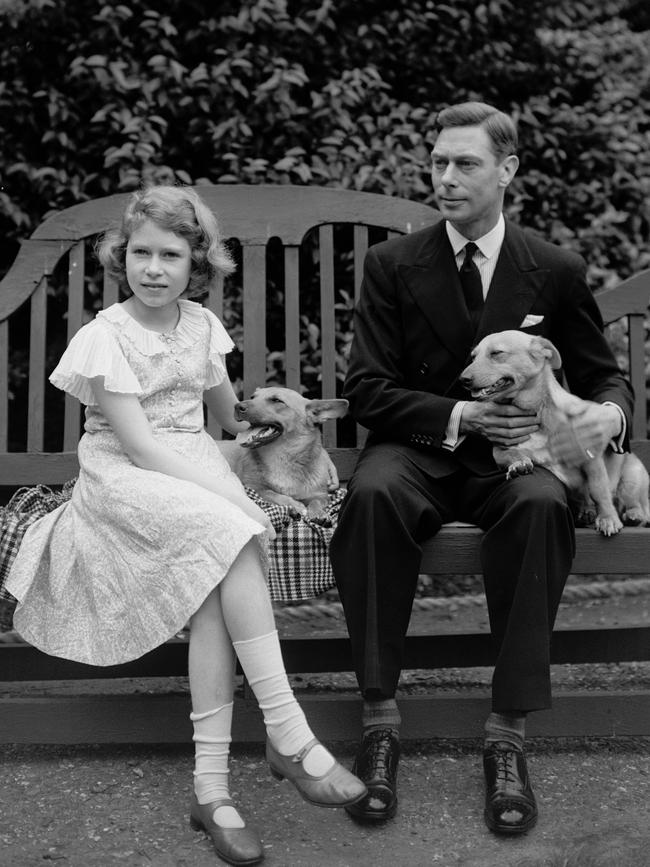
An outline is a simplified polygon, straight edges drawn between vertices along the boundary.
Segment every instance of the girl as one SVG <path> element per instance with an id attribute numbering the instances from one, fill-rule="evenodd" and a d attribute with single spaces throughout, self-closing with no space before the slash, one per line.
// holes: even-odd
<path id="1" fill-rule="evenodd" d="M 111 665 L 139 657 L 174 635 L 190 619 L 189 674 L 195 747 L 194 793 L 190 814 L 191 827 L 209 832 L 218 855 L 231 864 L 255 864 L 263 859 L 260 839 L 244 822 L 230 799 L 228 783 L 235 653 L 263 711 L 267 735 L 267 758 L 274 776 L 291 780 L 305 799 L 321 806 L 349 805 L 365 795 L 365 785 L 343 768 L 315 739 L 287 681 L 265 580 L 266 550 L 273 531 L 264 512 L 250 500 L 203 424 L 203 400 L 223 428 L 234 434 L 248 426 L 234 420 L 235 395 L 223 358 L 234 346 L 217 317 L 188 297 L 200 294 L 218 273 L 229 274 L 234 266 L 223 244 L 214 215 L 191 188 L 155 186 L 132 195 L 119 228 L 106 233 L 99 247 L 100 261 L 131 296 L 101 312 L 77 333 L 49 379 L 86 405 L 85 430 L 78 447 L 80 474 L 70 501 L 35 523 L 25 535 L 6 587 L 19 601 L 13 622 L 24 638 L 47 653 L 96 665 Z"/>

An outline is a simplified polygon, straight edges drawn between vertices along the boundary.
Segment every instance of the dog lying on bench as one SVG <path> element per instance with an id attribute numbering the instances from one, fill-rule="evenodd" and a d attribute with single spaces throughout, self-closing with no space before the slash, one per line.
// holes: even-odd
<path id="1" fill-rule="evenodd" d="M 328 503 L 328 493 L 338 487 L 338 478 L 335 467 L 323 445 L 319 425 L 325 420 L 345 416 L 349 401 L 342 399 L 306 399 L 294 390 L 281 387 L 266 387 L 257 389 L 250 399 L 242 401 L 235 406 L 235 416 L 238 421 L 249 421 L 250 430 L 239 433 L 235 441 L 220 443 L 220 447 L 243 484 L 253 489 L 266 500 L 289 507 L 294 513 L 312 518 L 321 516 Z"/>
<path id="2" fill-rule="evenodd" d="M 545 338 L 511 330 L 489 335 L 481 340 L 472 353 L 472 362 L 461 374 L 460 380 L 475 400 L 491 400 L 537 411 L 540 429 L 523 443 L 507 448 L 495 446 L 493 452 L 496 464 L 507 468 L 507 478 L 532 472 L 533 465 L 544 466 L 579 494 L 578 522 L 594 523 L 599 532 L 607 536 L 620 532 L 624 522 L 637 525 L 650 523 L 650 507 L 648 499 L 649 476 L 642 462 L 634 454 L 616 454 L 609 450 L 577 467 L 570 467 L 555 460 L 549 445 L 550 438 L 559 425 L 568 423 L 570 410 L 584 402 L 560 386 L 552 371 L 561 367 L 561 358 L 555 346 Z"/>

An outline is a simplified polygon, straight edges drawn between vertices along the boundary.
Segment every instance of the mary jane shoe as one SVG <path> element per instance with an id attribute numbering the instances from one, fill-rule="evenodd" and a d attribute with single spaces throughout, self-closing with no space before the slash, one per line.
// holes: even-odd
<path id="1" fill-rule="evenodd" d="M 225 862 L 232 865 L 253 865 L 263 861 L 264 855 L 261 842 L 256 832 L 247 827 L 241 828 L 225 828 L 214 822 L 213 817 L 214 811 L 221 806 L 234 806 L 232 799 L 220 799 L 204 805 L 199 804 L 194 794 L 191 801 L 190 820 L 191 829 L 205 831 L 211 838 L 217 855 Z"/>
<path id="2" fill-rule="evenodd" d="M 322 776 L 313 776 L 305 772 L 302 762 L 311 749 L 320 743 L 316 738 L 293 756 L 283 756 L 267 740 L 266 755 L 271 773 L 278 780 L 287 779 L 292 782 L 304 799 L 313 805 L 327 807 L 347 806 L 363 798 L 367 792 L 366 785 L 337 762 Z"/>

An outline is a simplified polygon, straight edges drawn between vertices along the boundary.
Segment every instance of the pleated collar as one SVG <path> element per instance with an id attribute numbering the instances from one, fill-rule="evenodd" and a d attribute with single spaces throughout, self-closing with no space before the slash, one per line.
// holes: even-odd
<path id="1" fill-rule="evenodd" d="M 191 348 L 206 332 L 207 318 L 201 304 L 185 299 L 178 299 L 180 313 L 179 320 L 172 332 L 160 333 L 147 329 L 135 320 L 124 308 L 122 303 L 116 303 L 97 314 L 97 319 L 104 319 L 113 325 L 143 355 L 152 356 L 166 352 L 171 345 L 182 348 Z M 224 346 L 223 353 L 229 350 Z"/>

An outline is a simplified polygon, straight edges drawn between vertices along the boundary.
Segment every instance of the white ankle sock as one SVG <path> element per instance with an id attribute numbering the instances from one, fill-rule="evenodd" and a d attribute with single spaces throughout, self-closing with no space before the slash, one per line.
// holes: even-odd
<path id="1" fill-rule="evenodd" d="M 269 740 L 281 755 L 294 755 L 310 742 L 314 736 L 292 691 L 284 668 L 277 631 L 249 640 L 232 642 L 245 675 L 262 711 Z M 311 775 L 320 776 L 331 768 L 335 761 L 331 755 L 321 744 L 310 750 L 302 763 L 304 770 Z"/>
<path id="2" fill-rule="evenodd" d="M 207 804 L 219 799 L 230 798 L 228 779 L 230 774 L 228 766 L 233 706 L 233 702 L 204 713 L 191 713 L 190 717 L 194 728 L 195 755 L 194 788 L 199 804 Z M 243 828 L 245 824 L 234 807 L 226 805 L 217 808 L 213 814 L 213 822 L 224 828 Z"/>

